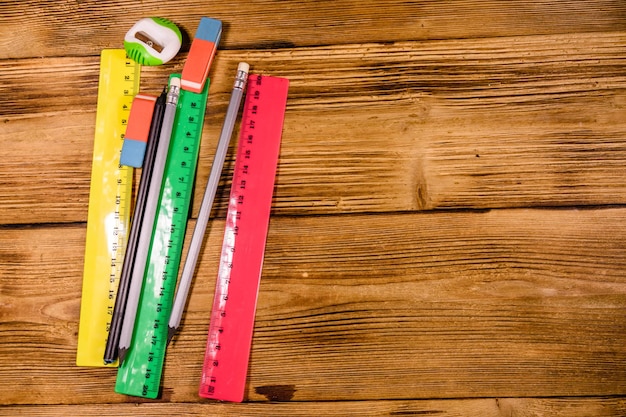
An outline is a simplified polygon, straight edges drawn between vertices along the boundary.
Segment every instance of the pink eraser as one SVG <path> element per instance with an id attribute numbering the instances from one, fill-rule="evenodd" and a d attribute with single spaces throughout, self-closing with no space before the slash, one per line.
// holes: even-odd
<path id="1" fill-rule="evenodd" d="M 138 168 L 142 166 L 148 139 L 153 114 L 157 97 L 145 94 L 137 94 L 134 98 L 132 103 L 128 120 L 120 157 L 120 164 Z"/>
<path id="2" fill-rule="evenodd" d="M 215 55 L 222 31 L 222 24 L 220 20 L 203 17 L 201 20 L 191 45 L 190 50 L 182 71 L 181 78 L 181 88 L 185 90 L 194 92 L 201 93 L 204 87 L 208 74 L 211 63 Z"/>

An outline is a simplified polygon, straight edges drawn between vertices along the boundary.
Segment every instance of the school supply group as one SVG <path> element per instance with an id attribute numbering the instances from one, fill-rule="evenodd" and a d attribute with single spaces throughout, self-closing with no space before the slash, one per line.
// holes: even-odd
<path id="1" fill-rule="evenodd" d="M 140 292 L 141 303 L 137 305 L 132 338 L 125 347 L 127 351 L 119 369 L 115 389 L 118 393 L 154 398 L 158 395 L 160 381 L 167 343 L 167 328 L 178 272 L 193 189 L 208 89 L 208 83 L 203 93 L 199 94 L 180 90 L 178 111 L 172 134 L 170 150 L 165 168 L 157 210 L 145 269 L 145 273 Z M 170 79 L 180 81 L 180 74 L 173 74 Z"/>
<path id="2" fill-rule="evenodd" d="M 154 164 L 164 111 L 166 95 L 166 90 L 155 101 L 149 125 L 147 141 L 145 166 L 142 171 L 137 196 L 135 200 L 135 206 L 131 228 L 123 264 L 108 337 L 104 357 L 105 364 L 114 363 L 118 356 L 118 349 L 122 323 L 135 260 L 135 256 L 146 203 Z M 133 140 L 131 132 L 125 135 L 124 142 L 120 157 L 121 165 L 128 165 L 124 160 L 133 160 L 138 163 L 138 167 L 144 165 L 144 155 L 138 156 L 136 146 L 131 144 Z M 132 112 L 135 112 L 139 94 L 133 102 Z M 137 120 L 140 126 L 147 124 L 145 120 Z M 138 117 L 145 117 L 149 115 L 140 113 Z M 142 143 L 139 148 L 144 148 Z M 143 102 L 139 101 L 141 107 Z M 136 121 L 131 118 L 131 122 Z"/>
<path id="3" fill-rule="evenodd" d="M 140 64 L 129 58 L 126 50 L 106 50 L 102 51 L 88 218 L 77 361 L 78 366 L 115 366 L 119 363 L 115 388 L 118 393 L 149 398 L 158 398 L 167 345 L 178 330 L 229 145 L 244 94 L 242 118 L 213 307 L 211 311 L 204 364 L 199 364 L 199 396 L 226 401 L 243 401 L 258 292 L 288 88 L 288 79 L 250 74 L 248 63 L 239 63 L 230 101 L 202 203 L 184 266 L 180 265 L 194 184 L 209 88 L 208 72 L 222 34 L 220 20 L 202 17 L 181 74 L 172 74 L 161 96 L 139 93 Z M 138 23 L 127 35 L 126 44 L 138 44 L 154 55 L 166 43 L 173 42 L 176 31 L 166 19 L 152 18 Z M 136 199 L 132 195 L 132 167 L 142 169 Z M 175 290 L 180 268 L 182 278 Z M 166 21 L 165 30 L 157 25 Z M 240 260 L 245 252 L 246 262 Z M 151 29 L 144 34 L 141 28 Z"/>

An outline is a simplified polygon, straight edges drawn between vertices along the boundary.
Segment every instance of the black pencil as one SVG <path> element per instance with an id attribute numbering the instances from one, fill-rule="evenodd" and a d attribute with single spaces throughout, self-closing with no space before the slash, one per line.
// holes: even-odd
<path id="1" fill-rule="evenodd" d="M 118 347 L 132 273 L 135 257 L 137 244 L 139 239 L 143 215 L 148 193 L 154 160 L 156 155 L 165 106 L 166 96 L 166 89 L 157 99 L 151 123 L 145 159 L 142 170 L 137 197 L 135 204 L 129 237 L 122 268 L 118 290 L 116 298 L 104 356 L 104 364 L 112 364 L 118 357 Z"/>

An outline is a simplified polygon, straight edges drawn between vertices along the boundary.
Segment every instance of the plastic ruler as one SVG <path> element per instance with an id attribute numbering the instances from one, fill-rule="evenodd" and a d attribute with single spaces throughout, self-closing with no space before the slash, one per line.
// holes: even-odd
<path id="1" fill-rule="evenodd" d="M 104 366 L 103 357 L 119 282 L 127 238 L 132 198 L 133 169 L 119 164 L 125 130 L 133 98 L 139 92 L 140 66 L 128 57 L 123 49 L 106 49 L 101 52 L 94 144 L 88 212 L 82 293 L 77 354 L 77 366 Z"/>
<path id="2" fill-rule="evenodd" d="M 118 370 L 115 391 L 123 394 L 149 398 L 155 398 L 159 395 L 160 383 L 167 344 L 168 322 L 170 316 L 184 241 L 196 170 L 209 86 L 208 80 L 202 93 L 194 93 L 181 89 L 161 191 L 143 285 L 133 336 L 133 340 L 123 363 Z M 180 73 L 171 75 L 180 79 Z"/>
<path id="3" fill-rule="evenodd" d="M 248 84 L 227 214 L 224 237 L 221 253 L 199 393 L 201 397 L 226 401 L 243 402 L 252 339 L 258 291 L 263 261 L 286 104 L 289 81 L 283 78 L 257 75 L 250 75 Z"/>

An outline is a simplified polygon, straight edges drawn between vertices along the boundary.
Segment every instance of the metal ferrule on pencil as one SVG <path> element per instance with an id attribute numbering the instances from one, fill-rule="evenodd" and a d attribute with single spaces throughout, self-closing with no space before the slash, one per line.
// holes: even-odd
<path id="1" fill-rule="evenodd" d="M 237 74 L 235 79 L 233 88 L 244 90 L 248 76 L 248 72 L 241 70 L 237 70 Z"/>
<path id="2" fill-rule="evenodd" d="M 169 88 L 167 96 L 167 104 L 172 104 L 176 105 L 177 103 L 180 91 L 180 87 L 179 87 L 175 85 L 170 85 Z"/>

